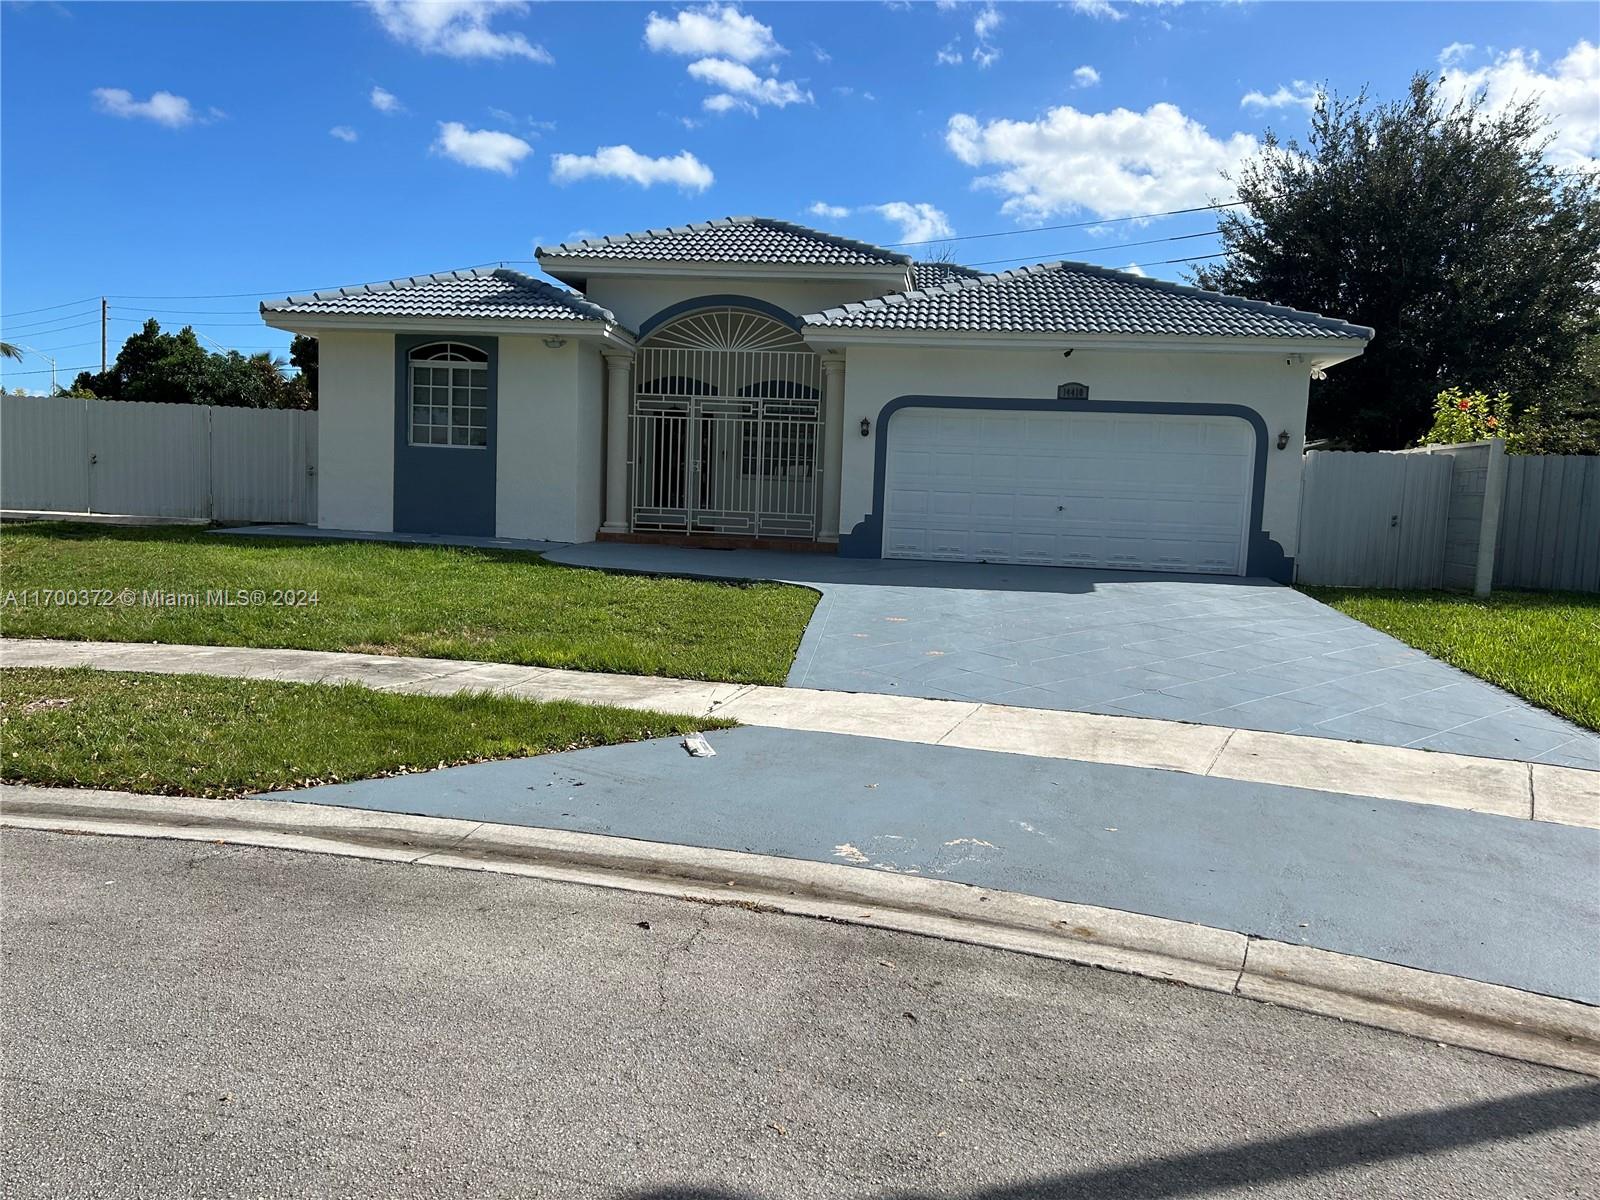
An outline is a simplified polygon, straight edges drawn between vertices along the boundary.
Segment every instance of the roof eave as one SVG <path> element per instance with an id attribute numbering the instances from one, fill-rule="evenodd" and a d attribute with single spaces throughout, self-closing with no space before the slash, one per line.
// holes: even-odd
<path id="1" fill-rule="evenodd" d="M 1072 348 L 1086 350 L 1217 353 L 1282 353 L 1307 355 L 1309 365 L 1321 367 L 1352 359 L 1363 352 L 1369 339 L 1353 336 L 1276 337 L 1233 335 L 1148 334 L 1116 335 L 1061 332 L 962 331 L 906 329 L 869 329 L 823 325 L 803 317 L 802 336 L 815 347 L 862 345 L 893 345 L 942 348 L 1027 349 Z"/>
<path id="2" fill-rule="evenodd" d="M 560 319 L 540 320 L 511 318 L 392 316 L 360 314 L 312 313 L 263 310 L 262 319 L 271 327 L 291 332 L 316 335 L 319 331 L 383 332 L 388 331 L 423 331 L 431 333 L 488 333 L 535 336 L 560 336 L 632 347 L 637 339 L 633 332 L 618 324 L 588 319 Z"/>

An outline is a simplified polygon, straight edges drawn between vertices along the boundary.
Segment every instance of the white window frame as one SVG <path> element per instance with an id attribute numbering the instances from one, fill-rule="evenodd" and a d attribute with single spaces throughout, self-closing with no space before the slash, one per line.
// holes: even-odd
<path id="1" fill-rule="evenodd" d="M 487 353 L 476 347 L 454 342 L 436 342 L 414 348 L 407 356 L 408 444 L 413 447 L 480 451 L 489 449 L 489 390 Z M 427 410 L 430 420 L 418 423 L 418 410 Z M 444 430 L 445 441 L 434 440 L 434 431 Z M 420 371 L 428 371 L 427 382 L 419 383 Z M 419 386 L 429 389 L 426 396 L 419 398 Z M 418 429 L 426 431 L 426 437 L 419 440 Z M 463 382 L 457 373 L 468 372 Z M 483 440 L 471 441 L 476 432 Z M 442 424 L 437 418 L 442 411 L 444 418 Z M 472 420 L 475 412 L 480 420 Z"/>

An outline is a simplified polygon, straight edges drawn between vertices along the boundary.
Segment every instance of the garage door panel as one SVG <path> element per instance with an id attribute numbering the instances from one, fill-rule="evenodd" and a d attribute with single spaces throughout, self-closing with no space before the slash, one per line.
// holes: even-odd
<path id="1" fill-rule="evenodd" d="M 954 559 L 1240 574 L 1253 464 L 1251 429 L 1240 419 L 1153 414 L 1055 413 L 1044 412 L 968 414 L 910 409 L 894 415 L 888 434 L 884 555 L 891 557 Z"/>

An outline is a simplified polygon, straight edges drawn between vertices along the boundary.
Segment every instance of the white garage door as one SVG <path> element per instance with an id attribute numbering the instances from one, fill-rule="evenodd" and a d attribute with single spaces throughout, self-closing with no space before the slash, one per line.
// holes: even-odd
<path id="1" fill-rule="evenodd" d="M 1165 415 L 921 409 L 905 409 L 890 417 L 885 490 L 884 557 L 1042 564 L 1181 572 L 1243 574 L 1250 503 L 1254 435 L 1248 423 L 1238 418 Z"/>

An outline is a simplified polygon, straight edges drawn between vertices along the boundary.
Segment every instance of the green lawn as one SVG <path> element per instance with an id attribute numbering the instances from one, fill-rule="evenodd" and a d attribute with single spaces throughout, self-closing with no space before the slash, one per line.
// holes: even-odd
<path id="1" fill-rule="evenodd" d="M 1486 599 L 1445 593 L 1303 587 L 1304 592 L 1342 612 L 1430 654 L 1588 728 L 1600 730 L 1600 595 L 1572 593 L 1496 592 Z"/>
<path id="2" fill-rule="evenodd" d="M 808 589 L 774 584 L 738 584 L 622 575 L 558 566 L 529 553 L 447 547 L 229 536 L 198 529 L 134 528 L 55 524 L 12 524 L 0 534 L 0 629 L 6 636 L 300 648 L 487 660 L 597 671 L 772 684 L 783 683 L 817 598 Z M 46 606 L 29 595 L 33 590 L 182 591 L 296 590 L 315 594 L 315 604 L 235 607 L 157 607 L 145 604 Z"/>
<path id="3" fill-rule="evenodd" d="M 15 668 L 0 670 L 0 777 L 9 782 L 221 797 L 375 777 L 728 727 L 732 722 L 567 702 L 538 702 L 472 693 L 441 697 L 380 692 L 353 685 L 320 685 L 72 669 Z"/>

